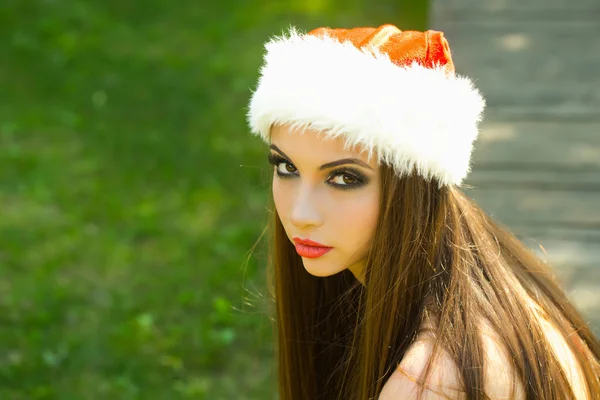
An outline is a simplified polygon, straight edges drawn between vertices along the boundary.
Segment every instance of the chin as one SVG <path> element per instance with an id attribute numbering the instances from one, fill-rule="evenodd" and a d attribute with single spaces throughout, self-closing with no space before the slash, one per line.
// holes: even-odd
<path id="1" fill-rule="evenodd" d="M 328 277 L 342 272 L 345 268 L 339 269 L 341 268 L 336 268 L 329 266 L 325 263 L 321 264 L 318 259 L 303 259 L 303 264 L 306 271 L 310 274 L 316 277 Z"/>

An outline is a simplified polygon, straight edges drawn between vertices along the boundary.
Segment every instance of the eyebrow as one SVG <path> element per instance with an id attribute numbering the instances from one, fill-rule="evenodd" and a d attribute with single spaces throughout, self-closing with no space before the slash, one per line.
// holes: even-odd
<path id="1" fill-rule="evenodd" d="M 373 170 L 369 165 L 360 160 L 356 158 L 346 158 L 323 164 L 319 169 L 320 171 L 331 168 L 336 166 L 348 164 L 354 164 Z M 275 145 L 271 143 L 270 148 L 275 150 L 285 157 L 291 160 L 292 159 L 288 156 Z"/>

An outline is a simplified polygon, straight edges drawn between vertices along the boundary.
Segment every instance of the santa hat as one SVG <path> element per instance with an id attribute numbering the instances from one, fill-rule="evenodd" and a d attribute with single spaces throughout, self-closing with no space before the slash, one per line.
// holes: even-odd
<path id="1" fill-rule="evenodd" d="M 379 162 L 387 163 L 401 176 L 409 174 L 414 170 L 427 179 L 436 178 L 441 186 L 461 183 L 470 171 L 470 157 L 485 104 L 484 99 L 469 78 L 456 75 L 448 43 L 442 32 L 430 30 L 425 32 L 403 31 L 389 24 L 374 28 L 335 29 L 319 28 L 302 35 L 292 26 L 284 36 L 271 38 L 265 45 L 266 52 L 258 85 L 251 98 L 248 114 L 248 122 L 252 133 L 269 143 L 271 125 L 288 123 L 297 128 L 310 128 L 323 131 L 326 137 L 343 137 L 345 146 L 361 145 L 370 155 L 377 153 Z"/>

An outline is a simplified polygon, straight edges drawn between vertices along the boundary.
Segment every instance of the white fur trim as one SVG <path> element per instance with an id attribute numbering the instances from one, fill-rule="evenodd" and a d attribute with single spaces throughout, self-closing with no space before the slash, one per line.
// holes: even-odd
<path id="1" fill-rule="evenodd" d="M 378 155 L 378 161 L 388 163 L 401 176 L 411 172 L 415 167 L 419 174 L 428 179 L 436 177 L 441 185 L 460 184 L 470 171 L 470 160 L 473 144 L 478 134 L 478 124 L 482 117 L 485 101 L 470 79 L 456 75 L 448 77 L 442 68 L 426 68 L 416 63 L 408 67 L 400 67 L 392 63 L 387 55 L 374 50 L 360 50 L 350 42 L 340 43 L 337 39 L 326 36 L 300 35 L 292 26 L 288 36 L 274 37 L 265 46 L 266 52 L 257 88 L 251 99 L 247 116 L 251 132 L 269 143 L 269 132 L 272 124 L 289 123 L 296 128 L 310 128 L 322 131 L 331 139 L 342 135 L 346 146 L 362 145 L 371 157 L 374 150 Z"/>

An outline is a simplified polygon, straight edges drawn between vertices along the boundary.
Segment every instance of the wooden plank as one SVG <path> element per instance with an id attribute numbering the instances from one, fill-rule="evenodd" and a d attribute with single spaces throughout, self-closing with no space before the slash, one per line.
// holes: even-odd
<path id="1" fill-rule="evenodd" d="M 512 23 L 517 22 L 530 24 L 547 23 L 551 21 L 562 26 L 579 24 L 582 22 L 592 22 L 600 20 L 600 8 L 596 9 L 587 8 L 568 8 L 564 9 L 560 8 L 529 8 L 515 7 L 499 9 L 476 7 L 472 7 L 464 8 L 457 6 L 452 2 L 445 2 L 439 7 L 433 8 L 431 11 L 430 21 L 434 21 L 433 26 L 437 27 L 442 25 L 447 28 L 452 26 L 457 23 L 466 24 L 473 26 L 477 26 L 483 23 Z"/>
<path id="2" fill-rule="evenodd" d="M 598 10 L 600 7 L 598 0 L 579 0 L 575 1 L 565 0 L 491 0 L 433 0 L 431 4 L 432 9 L 436 10 L 455 9 L 481 9 L 493 11 L 498 11 L 508 9 L 525 10 L 529 9 L 544 10 L 566 10 L 573 9 Z"/>
<path id="3" fill-rule="evenodd" d="M 529 122 L 548 122 L 565 123 L 572 122 L 577 123 L 590 122 L 588 123 L 600 122 L 600 110 L 590 110 L 590 107 L 580 109 L 572 108 L 567 110 L 553 109 L 546 109 L 538 107 L 521 107 L 506 105 L 501 108 L 494 108 L 487 107 L 485 114 L 485 120 L 520 122 L 524 121 Z"/>
<path id="4" fill-rule="evenodd" d="M 558 169 L 550 170 L 530 170 L 528 163 L 514 163 L 508 165 L 511 169 L 501 169 L 494 165 L 484 164 L 485 168 L 489 166 L 496 169 L 484 169 L 476 165 L 474 170 L 463 183 L 474 189 L 513 188 L 534 189 L 542 191 L 552 190 L 577 191 L 595 191 L 600 192 L 600 168 L 592 171 L 588 171 L 566 170 L 562 171 Z"/>
<path id="5" fill-rule="evenodd" d="M 576 269 L 591 269 L 589 272 L 597 273 L 598 280 L 600 283 L 600 246 L 596 243 L 586 243 L 567 241 L 556 239 L 534 239 L 531 238 L 523 240 L 523 243 L 534 250 L 534 252 L 551 265 L 556 266 L 557 269 L 565 270 Z"/>
<path id="6" fill-rule="evenodd" d="M 510 222 L 514 221 L 522 224 L 531 223 L 535 224 L 546 223 L 557 225 L 563 224 L 567 225 L 580 224 L 584 226 L 600 226 L 600 192 L 541 191 L 530 189 L 509 189 L 505 188 L 495 189 L 481 189 L 465 190 L 466 194 L 474 199 L 489 214 L 510 226 Z"/>
<path id="7" fill-rule="evenodd" d="M 576 30 L 572 24 L 566 26 L 554 23 L 526 25 L 508 21 L 498 25 L 484 20 L 470 23 L 459 23 L 446 26 L 440 24 L 452 48 L 453 58 L 459 73 L 485 72 L 488 68 L 498 77 L 510 78 L 509 82 L 519 82 L 525 77 L 534 81 L 546 81 L 553 84 L 566 86 L 565 81 L 585 84 L 593 80 L 585 78 L 597 78 L 598 64 L 600 56 L 596 51 L 600 48 L 597 36 L 600 32 L 600 26 L 597 22 L 577 23 Z M 478 78 L 482 80 L 485 75 Z"/>
<path id="8" fill-rule="evenodd" d="M 600 227 L 594 227 L 593 224 L 586 225 L 578 224 L 563 224 L 559 225 L 548 222 L 541 222 L 537 223 L 533 222 L 510 221 L 509 229 L 520 239 L 524 241 L 531 241 L 536 248 L 538 242 L 553 241 L 559 240 L 567 243 L 572 242 L 580 244 L 591 244 L 596 247 L 600 242 Z"/>
<path id="9" fill-rule="evenodd" d="M 473 165 L 473 173 L 477 172 L 477 167 L 492 164 L 519 164 L 513 168 L 517 171 L 523 168 L 536 169 L 546 168 L 560 175 L 560 170 L 585 174 L 587 168 L 588 178 L 580 177 L 597 182 L 594 172 L 600 172 L 600 122 L 515 122 L 487 121 L 481 124 L 479 137 L 475 143 L 472 157 Z"/>
<path id="10" fill-rule="evenodd" d="M 535 112 L 543 109 L 545 113 L 567 114 L 573 113 L 598 115 L 600 108 L 600 80 L 598 74 L 600 65 L 600 24 L 593 22 L 567 28 L 554 23 L 537 24 L 507 23 L 494 25 L 481 20 L 478 27 L 461 23 L 445 25 L 441 23 L 433 26 L 444 31 L 452 49 L 454 62 L 458 73 L 473 78 L 477 86 L 485 95 L 489 108 L 505 108 Z"/>

